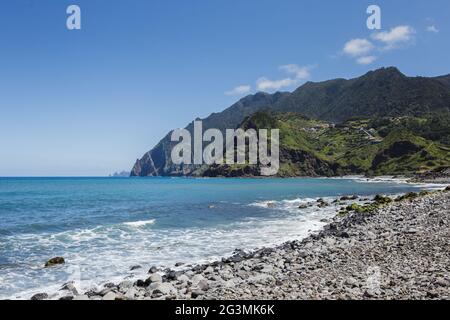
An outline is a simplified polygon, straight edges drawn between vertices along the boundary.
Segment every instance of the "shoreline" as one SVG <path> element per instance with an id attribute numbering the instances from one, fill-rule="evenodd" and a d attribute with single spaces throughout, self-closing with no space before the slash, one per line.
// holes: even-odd
<path id="1" fill-rule="evenodd" d="M 406 246 L 431 245 L 433 241 L 440 245 L 431 247 L 430 254 L 435 254 L 433 247 L 441 248 L 446 263 L 437 263 L 426 259 L 417 265 L 428 264 L 441 269 L 450 264 L 450 252 L 440 241 L 450 241 L 449 221 L 447 216 L 450 211 L 450 194 L 449 190 L 424 193 L 417 197 L 406 198 L 400 201 L 376 206 L 370 213 L 353 212 L 339 213 L 321 231 L 302 240 L 289 241 L 272 248 L 264 248 L 251 252 L 247 252 L 237 249 L 233 255 L 218 261 L 178 271 L 168 269 L 162 270 L 152 267 L 149 272 L 148 278 L 135 281 L 126 280 L 119 283 L 107 283 L 103 288 L 79 294 L 72 283 L 63 285 L 63 300 L 107 300 L 218 299 L 376 299 L 384 298 L 405 299 L 415 299 L 442 298 L 449 299 L 450 277 L 448 270 L 436 272 L 441 277 L 423 280 L 430 284 L 438 283 L 438 289 L 407 291 L 417 286 L 411 284 L 409 289 L 397 290 L 400 283 L 408 283 L 408 278 L 401 280 L 401 275 L 405 273 L 404 266 L 421 259 L 413 254 L 408 261 L 399 261 L 400 268 L 394 272 L 384 264 L 384 258 L 392 255 L 392 250 L 379 250 L 377 242 L 387 237 L 388 242 L 381 244 L 394 251 L 402 251 L 406 240 Z M 428 243 L 426 226 L 421 226 L 424 232 L 419 235 L 425 239 L 413 239 L 420 231 L 402 228 L 403 224 L 424 224 L 427 212 L 437 212 L 438 224 L 443 224 L 444 228 L 440 228 L 436 231 L 442 233 L 441 240 L 435 238 Z M 369 264 L 365 263 L 373 257 L 378 257 L 380 262 Z M 47 299 L 46 294 L 38 294 L 34 299 Z M 322 281 L 331 274 L 336 280 Z M 396 279 L 386 284 L 387 279 L 391 279 L 394 273 Z M 349 260 L 353 263 L 352 267 L 344 266 Z M 348 274 L 353 266 L 356 270 L 353 275 Z M 352 256 L 353 251 L 357 253 L 358 259 Z M 391 220 L 398 215 L 398 220 Z M 422 276 L 423 272 L 414 275 Z M 385 226 L 384 232 L 379 231 Z"/>

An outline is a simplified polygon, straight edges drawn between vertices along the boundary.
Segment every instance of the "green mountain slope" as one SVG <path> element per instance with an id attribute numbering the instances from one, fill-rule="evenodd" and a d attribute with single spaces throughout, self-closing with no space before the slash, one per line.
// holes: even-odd
<path id="1" fill-rule="evenodd" d="M 383 123 L 383 126 L 373 127 L 374 121 L 367 119 L 351 120 L 337 126 L 331 123 L 307 118 L 296 113 L 274 113 L 262 111 L 258 112 L 244 120 L 241 125 L 242 129 L 280 128 L 280 169 L 278 175 L 283 177 L 306 176 L 331 176 L 351 174 L 385 175 L 390 174 L 411 174 L 450 166 L 450 146 L 437 140 L 428 139 L 411 132 L 401 124 L 407 124 L 414 120 L 422 123 L 422 127 L 428 127 L 428 120 L 410 117 L 398 118 L 386 118 L 376 123 Z M 193 173 L 199 176 L 259 176 L 259 167 L 254 165 L 217 165 L 200 169 Z M 388 122 L 392 124 L 388 133 L 386 126 Z"/>

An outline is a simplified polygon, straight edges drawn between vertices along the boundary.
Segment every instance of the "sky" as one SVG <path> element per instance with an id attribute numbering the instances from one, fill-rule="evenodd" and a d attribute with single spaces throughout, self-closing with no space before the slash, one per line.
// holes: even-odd
<path id="1" fill-rule="evenodd" d="M 450 19 L 450 2 L 446 0 L 387 1 L 281 0 L 127 0 L 3 0 L 0 5 L 0 176 L 103 176 L 121 170 L 130 170 L 136 160 L 153 147 L 169 130 L 186 126 L 193 119 L 221 111 L 246 95 L 258 92 L 292 91 L 306 81 L 320 81 L 336 78 L 351 78 L 384 66 L 395 66 L 408 76 L 436 76 L 450 73 Z M 81 10 L 81 30 L 68 30 L 66 23 L 69 16 L 66 12 L 68 5 L 78 5 Z M 366 11 L 369 5 L 378 5 L 381 10 L 381 30 L 369 30 L 366 21 L 369 16 Z"/>

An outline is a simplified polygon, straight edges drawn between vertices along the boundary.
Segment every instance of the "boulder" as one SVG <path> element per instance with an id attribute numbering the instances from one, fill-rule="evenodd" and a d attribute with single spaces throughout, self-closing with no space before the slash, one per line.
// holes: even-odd
<path id="1" fill-rule="evenodd" d="M 131 271 L 137 270 L 143 268 L 139 265 L 135 265 L 131 267 L 130 270 Z"/>
<path id="2" fill-rule="evenodd" d="M 65 284 L 64 284 L 60 290 L 63 290 L 71 292 L 74 296 L 78 295 L 79 294 L 73 282 L 69 282 Z"/>
<path id="3" fill-rule="evenodd" d="M 204 274 L 212 274 L 214 272 L 214 268 L 210 266 L 209 266 L 204 270 Z"/>
<path id="4" fill-rule="evenodd" d="M 172 284 L 168 283 L 158 283 L 158 284 L 154 290 L 153 289 L 153 294 L 156 295 L 165 295 L 174 294 L 176 293 L 176 289 L 175 288 Z"/>
<path id="5" fill-rule="evenodd" d="M 140 279 L 138 280 L 133 284 L 137 287 L 146 287 L 147 285 L 148 284 L 144 281 Z"/>
<path id="6" fill-rule="evenodd" d="M 344 196 L 339 199 L 342 201 L 347 201 L 354 200 L 358 199 L 358 196 L 356 195 L 352 195 L 350 196 Z"/>
<path id="7" fill-rule="evenodd" d="M 62 257 L 55 257 L 49 260 L 45 263 L 45 267 L 50 267 L 58 265 L 63 264 L 65 263 L 65 259 Z"/>
<path id="8" fill-rule="evenodd" d="M 202 290 L 203 291 L 207 291 L 209 288 L 209 284 L 207 280 L 205 279 L 201 280 L 200 280 L 197 285 L 198 289 Z"/>
<path id="9" fill-rule="evenodd" d="M 165 275 L 167 276 L 165 276 L 167 280 L 172 281 L 177 280 L 178 275 L 176 271 L 171 270 Z"/>
<path id="10" fill-rule="evenodd" d="M 128 300 L 134 300 L 136 295 L 137 295 L 138 292 L 137 291 L 135 288 L 132 288 L 130 289 L 125 293 L 124 297 Z"/>
<path id="11" fill-rule="evenodd" d="M 129 289 L 133 287 L 133 282 L 129 281 L 124 281 L 120 283 L 118 287 L 119 287 L 119 291 L 124 292 L 125 292 Z"/>
<path id="12" fill-rule="evenodd" d="M 183 282 L 188 282 L 190 280 L 188 276 L 184 274 L 182 275 L 180 275 L 177 279 L 178 281 Z"/>
<path id="13" fill-rule="evenodd" d="M 194 286 L 198 284 L 201 281 L 206 279 L 200 274 L 198 274 L 194 276 L 191 279 L 191 281 Z"/>
<path id="14" fill-rule="evenodd" d="M 114 292 L 111 292 L 107 293 L 104 297 L 103 295 L 103 300 L 106 300 L 111 301 L 116 299 L 116 294 Z"/>
<path id="15" fill-rule="evenodd" d="M 31 300 L 35 301 L 36 300 L 43 300 L 48 299 L 48 294 L 44 293 L 40 293 L 33 295 L 31 298 Z"/>
<path id="16" fill-rule="evenodd" d="M 191 298 L 194 299 L 195 299 L 200 296 L 204 295 L 204 292 L 203 291 L 198 289 L 199 290 L 193 290 L 191 293 Z"/>
<path id="17" fill-rule="evenodd" d="M 155 273 L 151 275 L 151 276 L 145 281 L 150 284 L 151 283 L 161 283 L 163 280 L 161 275 L 159 274 Z"/>

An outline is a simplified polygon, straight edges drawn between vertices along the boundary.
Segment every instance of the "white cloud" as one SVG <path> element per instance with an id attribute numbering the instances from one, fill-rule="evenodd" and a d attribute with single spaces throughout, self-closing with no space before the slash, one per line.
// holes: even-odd
<path id="1" fill-rule="evenodd" d="M 295 64 L 290 64 L 286 65 L 283 65 L 279 67 L 279 69 L 289 74 L 290 74 L 294 75 L 296 79 L 300 80 L 304 80 L 310 78 L 311 74 L 310 75 L 310 70 L 314 67 L 312 66 L 299 66 Z"/>
<path id="2" fill-rule="evenodd" d="M 345 44 L 343 51 L 346 54 L 355 57 L 365 55 L 372 51 L 374 48 L 374 46 L 369 40 L 365 39 L 352 39 Z"/>
<path id="3" fill-rule="evenodd" d="M 411 41 L 415 32 L 412 27 L 405 25 L 393 27 L 390 31 L 386 31 L 375 33 L 372 36 L 373 39 L 383 42 L 386 46 L 383 49 L 392 49 L 396 48 L 399 44 L 403 43 L 407 43 Z"/>
<path id="4" fill-rule="evenodd" d="M 247 85 L 240 85 L 229 91 L 225 92 L 225 94 L 229 96 L 238 95 L 246 94 L 246 93 L 250 92 L 251 88 L 251 86 Z"/>
<path id="5" fill-rule="evenodd" d="M 430 25 L 432 26 L 428 26 L 426 29 L 428 32 L 439 33 L 439 29 L 434 25 Z"/>
<path id="6" fill-rule="evenodd" d="M 282 88 L 291 86 L 296 84 L 297 80 L 295 79 L 287 78 L 279 80 L 271 80 L 264 77 L 262 77 L 257 80 L 257 86 L 258 90 L 263 91 L 276 91 L 281 89 Z"/>
<path id="7" fill-rule="evenodd" d="M 271 80 L 265 77 L 259 78 L 256 83 L 258 90 L 263 91 L 277 91 L 283 88 L 288 87 L 299 84 L 302 81 L 311 78 L 311 70 L 316 66 L 307 65 L 309 66 L 300 66 L 296 64 L 286 64 L 288 65 L 283 65 L 278 68 L 280 70 L 291 76 L 289 77 L 277 80 Z"/>
<path id="8" fill-rule="evenodd" d="M 357 59 L 356 62 L 361 65 L 368 65 L 374 62 L 374 61 L 378 58 L 374 56 L 364 56 Z"/>

